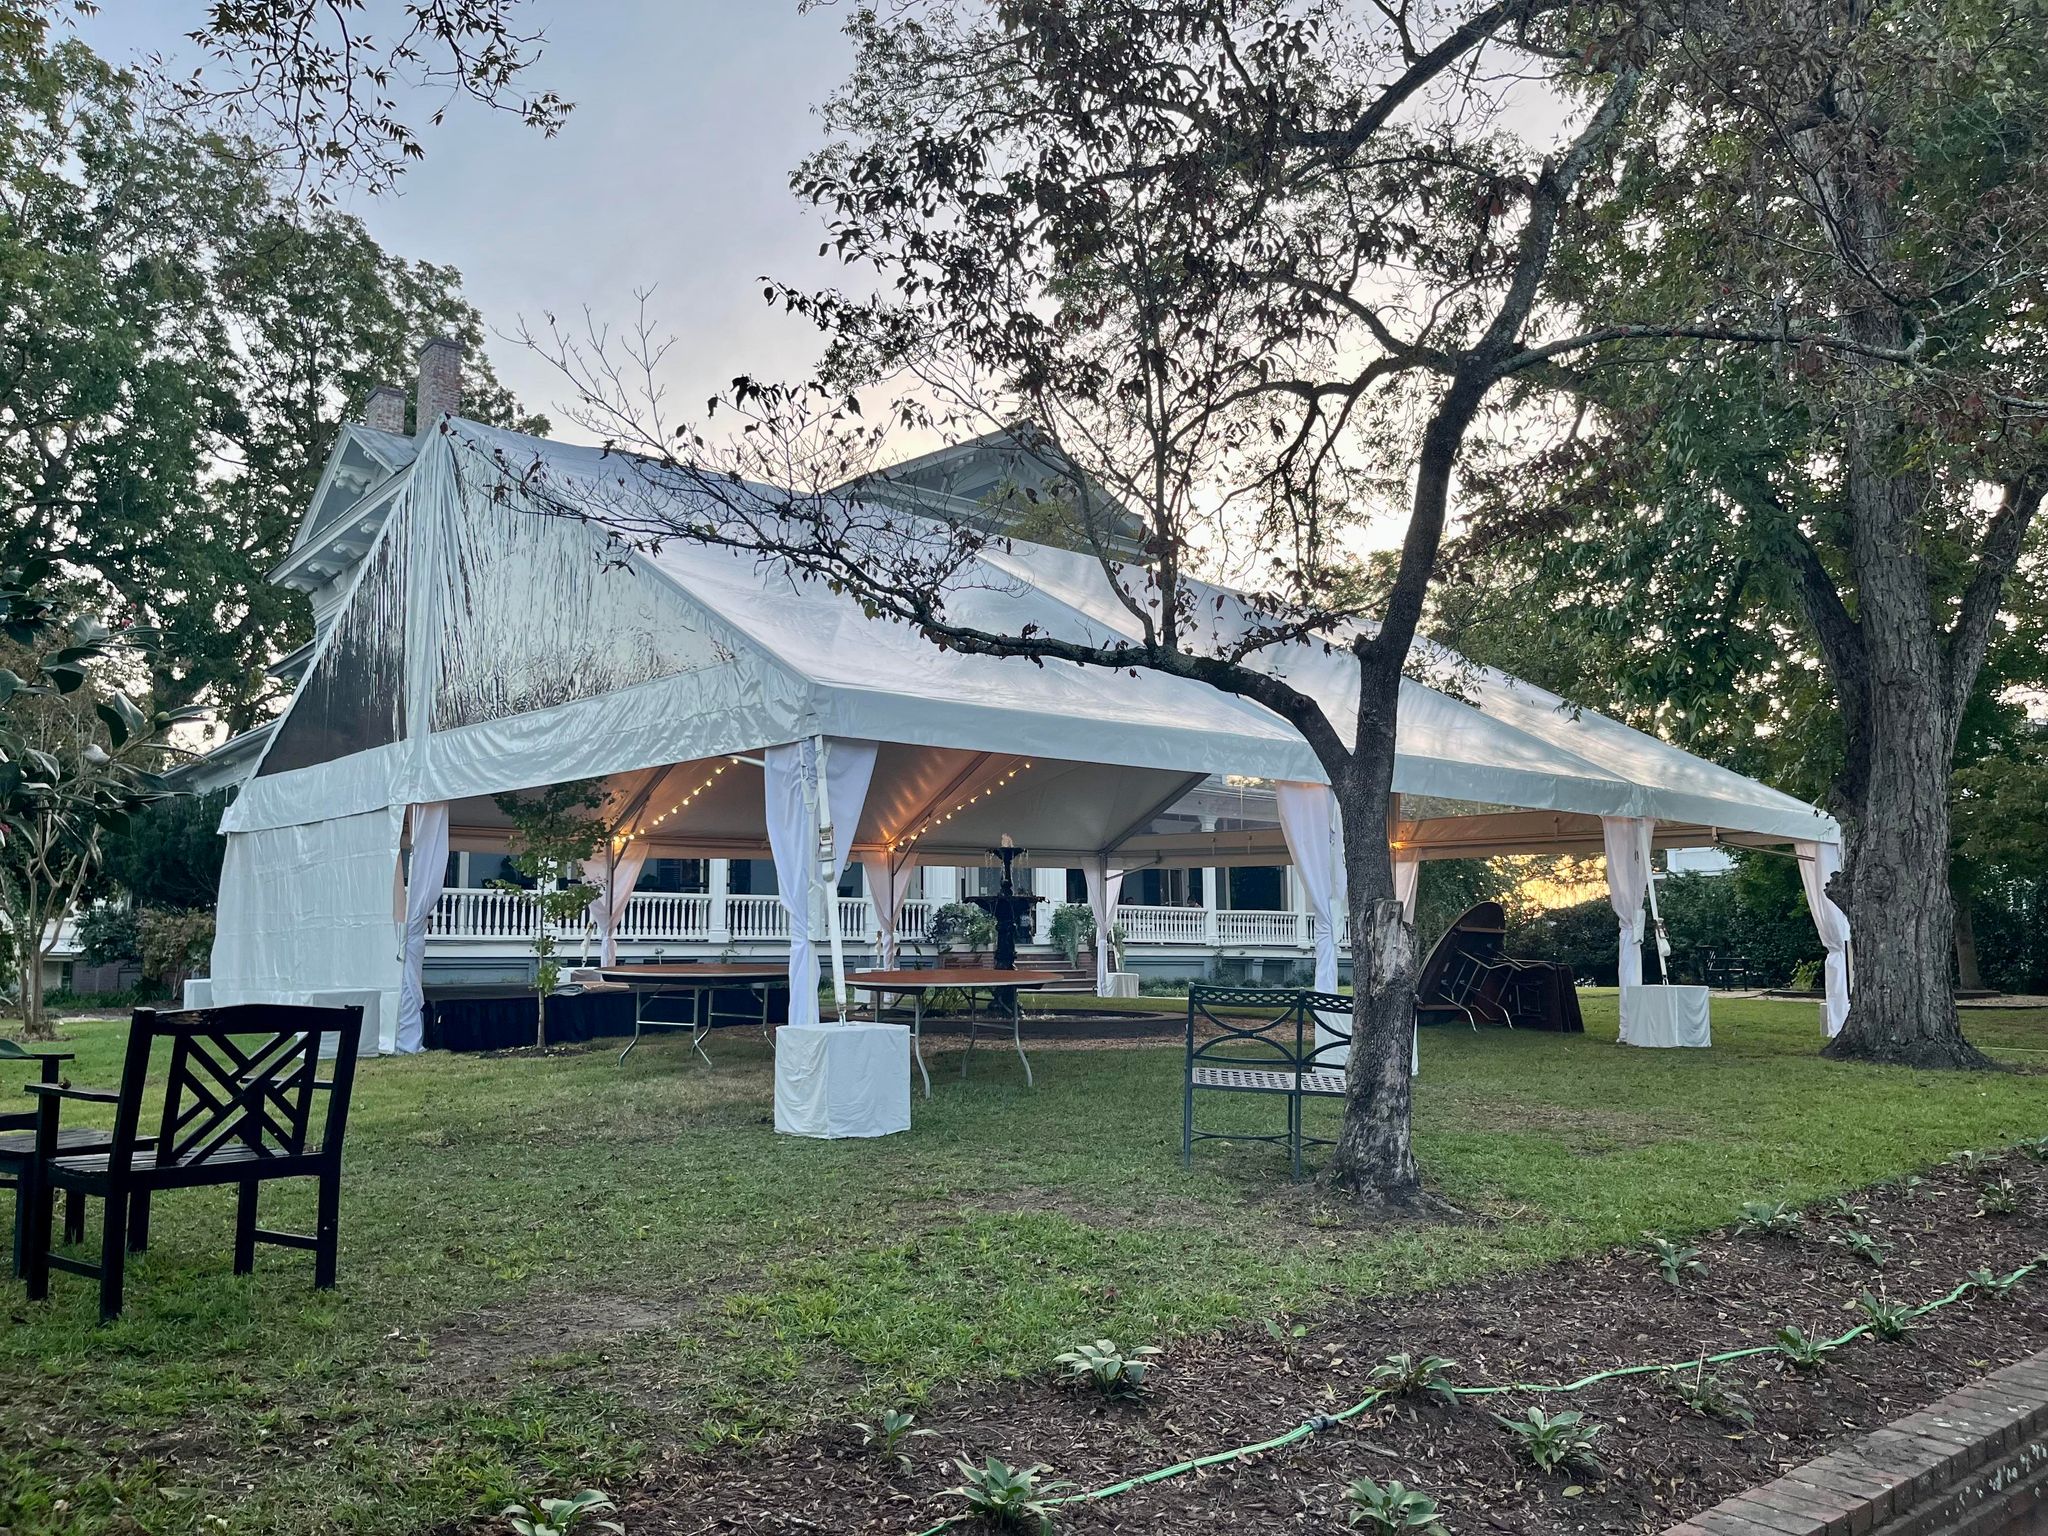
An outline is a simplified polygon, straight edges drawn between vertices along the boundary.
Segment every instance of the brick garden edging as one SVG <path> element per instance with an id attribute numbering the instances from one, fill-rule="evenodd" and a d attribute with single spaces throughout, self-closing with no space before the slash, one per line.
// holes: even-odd
<path id="1" fill-rule="evenodd" d="M 2048 1529 L 2048 1351 L 1991 1373 L 1917 1413 L 1669 1528 L 1663 1536 L 2022 1536 Z"/>

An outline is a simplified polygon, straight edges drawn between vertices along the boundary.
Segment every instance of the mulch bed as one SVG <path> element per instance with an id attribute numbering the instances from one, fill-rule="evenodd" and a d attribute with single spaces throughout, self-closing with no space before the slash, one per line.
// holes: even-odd
<path id="1" fill-rule="evenodd" d="M 1455 1358 L 1458 1384 L 1563 1383 L 1612 1366 L 1675 1361 L 1765 1343 L 1788 1322 L 1816 1337 L 1837 1337 L 1861 1318 L 1845 1308 L 1866 1290 L 1915 1305 L 1942 1296 L 1979 1265 L 2007 1274 L 2048 1248 L 2048 1169 L 2015 1152 L 1975 1170 L 1935 1169 L 1917 1187 L 1883 1186 L 1856 1197 L 1865 1225 L 1819 1205 L 1795 1238 L 1721 1232 L 1698 1242 L 1706 1273 L 1682 1291 L 1665 1285 L 1646 1252 L 1626 1250 L 1324 1316 L 1284 1346 L 1257 1325 L 1176 1345 L 1159 1362 L 1153 1391 L 1142 1401 L 1116 1404 L 1042 1379 L 985 1386 L 927 1406 L 908 1474 L 863 1447 L 857 1432 L 842 1425 L 712 1455 L 671 1449 L 619 1501 L 633 1536 L 838 1532 L 910 1536 L 959 1511 L 952 1457 L 993 1455 L 1090 1489 L 1187 1458 L 1266 1439 L 1367 1397 L 1370 1368 L 1395 1350 Z M 1694 1415 L 1659 1377 L 1624 1378 L 1571 1394 L 1409 1402 L 1378 1408 L 1280 1450 L 1058 1511 L 1058 1530 L 1071 1533 L 1338 1532 L 1346 1529 L 1344 1490 L 1354 1477 L 1396 1478 L 1437 1498 L 1454 1533 L 1654 1532 L 1924 1405 L 1994 1367 L 2048 1348 L 2048 1272 L 2035 1273 L 2005 1300 L 1977 1294 L 1921 1318 L 1902 1342 L 1857 1339 L 1809 1374 L 1764 1355 L 1718 1368 L 1756 1412 L 1753 1429 Z M 1604 1470 L 1544 1475 L 1527 1464 L 1489 1411 L 1518 1415 L 1529 1406 L 1579 1410 L 1605 1427 L 1597 1442 Z M 1979 1188 L 1988 1177 L 2010 1178 L 2021 1196 L 2017 1215 L 1978 1214 Z M 1881 1271 L 1830 1238 L 1865 1229 L 1890 1251 Z"/>

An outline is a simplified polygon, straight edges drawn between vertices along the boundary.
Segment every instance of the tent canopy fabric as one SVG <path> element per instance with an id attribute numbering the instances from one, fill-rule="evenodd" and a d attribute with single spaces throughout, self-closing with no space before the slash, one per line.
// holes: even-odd
<path id="1" fill-rule="evenodd" d="M 1026 847 L 1075 855 L 1126 848 L 1137 862 L 1204 862 L 1222 853 L 1146 844 L 1152 815 L 1211 773 L 1324 783 L 1324 773 L 1294 729 L 1266 709 L 1184 678 L 944 651 L 902 625 L 870 619 L 852 599 L 753 556 L 678 538 L 642 552 L 553 509 L 659 495 L 700 496 L 614 454 L 453 421 L 425 443 L 266 757 L 222 824 L 231 833 L 444 799 L 454 803 L 455 846 L 489 824 L 489 795 L 570 778 L 641 775 L 647 804 L 671 804 L 714 764 L 815 735 L 855 736 L 884 744 L 856 847 L 871 849 L 918 835 L 897 854 L 929 862 L 983 850 L 1005 831 Z M 1599 817 L 1630 814 L 1659 822 L 1659 840 L 1839 841 L 1834 823 L 1811 807 L 1527 685 L 1431 647 L 1425 659 L 1463 696 L 1403 682 L 1395 790 L 1522 811 L 1519 826 L 1495 821 L 1495 852 L 1517 832 L 1597 846 Z M 1104 643 L 1138 628 L 1092 556 L 1035 546 L 988 552 L 961 572 L 947 601 L 955 617 L 995 630 L 1038 629 Z M 662 837 L 705 854 L 764 845 L 759 786 L 728 774 Z M 1356 671 L 1344 649 L 1302 643 L 1265 652 L 1265 664 L 1316 695 L 1344 731 L 1357 707 Z M 1449 825 L 1401 829 L 1421 857 L 1450 856 L 1471 817 L 1445 817 Z M 1238 596 L 1218 587 L 1203 608 L 1219 639 L 1252 620 Z M 1233 860 L 1271 857 L 1277 835 Z"/>

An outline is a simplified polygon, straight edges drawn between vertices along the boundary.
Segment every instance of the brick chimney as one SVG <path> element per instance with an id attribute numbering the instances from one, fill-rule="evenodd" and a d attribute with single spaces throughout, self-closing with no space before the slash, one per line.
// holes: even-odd
<path id="1" fill-rule="evenodd" d="M 395 434 L 404 434 L 407 402 L 405 392 L 399 387 L 388 384 L 378 384 L 371 390 L 364 407 L 362 416 L 363 424 L 374 429 Z"/>
<path id="2" fill-rule="evenodd" d="M 440 336 L 427 341 L 419 352 L 416 400 L 416 429 L 422 434 L 436 429 L 444 415 L 460 414 L 462 403 L 463 344 L 452 337 Z"/>

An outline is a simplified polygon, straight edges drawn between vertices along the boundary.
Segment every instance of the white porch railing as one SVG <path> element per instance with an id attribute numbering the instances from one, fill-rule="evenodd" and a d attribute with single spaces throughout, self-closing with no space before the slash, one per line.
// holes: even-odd
<path id="1" fill-rule="evenodd" d="M 736 895 L 724 897 L 723 924 L 709 894 L 640 892 L 630 898 L 620 920 L 618 938 L 626 943 L 774 943 L 788 940 L 788 916 L 778 896 Z M 1223 946 L 1236 948 L 1305 949 L 1312 944 L 1315 920 L 1305 913 L 1263 911 L 1213 911 L 1205 908 L 1124 905 L 1116 913 L 1129 944 L 1186 947 Z M 430 923 L 430 936 L 443 939 L 530 943 L 539 921 L 536 906 L 521 892 L 490 889 L 452 889 L 443 892 Z M 842 932 L 849 941 L 871 945 L 877 933 L 873 903 L 865 898 L 841 897 L 838 902 Z M 922 942 L 938 902 L 922 899 L 905 902 L 896 927 L 900 942 Z M 574 923 L 557 928 L 558 938 L 568 943 L 583 935 L 584 924 Z"/>

